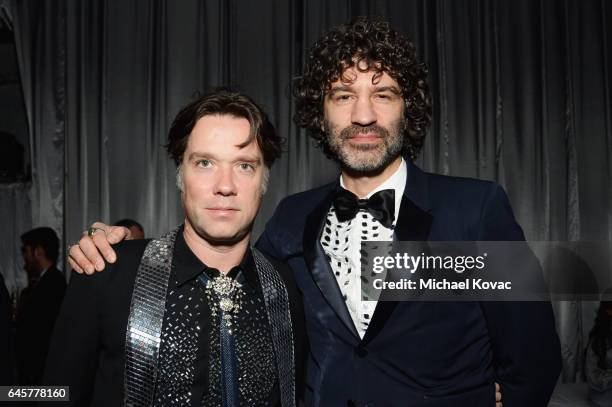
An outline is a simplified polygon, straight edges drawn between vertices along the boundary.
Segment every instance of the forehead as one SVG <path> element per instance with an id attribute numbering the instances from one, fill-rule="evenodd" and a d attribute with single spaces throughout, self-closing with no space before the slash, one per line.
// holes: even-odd
<path id="1" fill-rule="evenodd" d="M 365 70 L 359 69 L 355 66 L 345 68 L 339 78 L 331 82 L 331 88 L 342 86 L 391 86 L 399 89 L 399 85 L 397 81 L 390 76 L 387 72 L 373 69 Z"/>
<path id="2" fill-rule="evenodd" d="M 195 152 L 217 153 L 222 152 L 246 152 L 262 155 L 255 137 L 250 140 L 251 136 L 251 126 L 248 120 L 244 118 L 227 115 L 206 115 L 199 119 L 193 129 L 189 137 L 186 151 Z"/>

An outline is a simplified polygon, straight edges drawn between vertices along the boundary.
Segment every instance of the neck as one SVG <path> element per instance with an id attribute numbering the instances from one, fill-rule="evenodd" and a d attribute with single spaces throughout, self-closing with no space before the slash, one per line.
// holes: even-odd
<path id="1" fill-rule="evenodd" d="M 190 224 L 186 220 L 183 235 L 187 245 L 196 256 L 197 258 L 208 266 L 216 269 L 225 274 L 234 267 L 240 264 L 248 248 L 250 233 L 238 242 L 225 245 L 212 244 L 197 233 Z"/>
<path id="2" fill-rule="evenodd" d="M 344 168 L 342 170 L 342 177 L 345 188 L 356 195 L 360 198 L 364 198 L 371 192 L 392 176 L 399 167 L 402 159 L 401 157 L 397 157 L 395 160 L 381 170 L 376 172 L 359 172 Z"/>
<path id="3" fill-rule="evenodd" d="M 35 268 L 30 270 L 28 273 L 28 283 L 29 285 L 37 283 L 41 276 L 42 272 L 53 264 L 52 262 L 44 260 L 39 260 L 36 264 Z"/>

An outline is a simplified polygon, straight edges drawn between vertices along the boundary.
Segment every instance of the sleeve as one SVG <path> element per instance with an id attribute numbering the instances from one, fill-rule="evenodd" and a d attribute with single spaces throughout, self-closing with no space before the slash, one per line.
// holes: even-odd
<path id="1" fill-rule="evenodd" d="M 106 273 L 90 276 L 73 273 L 57 318 L 48 353 L 44 378 L 44 383 L 48 385 L 56 385 L 69 386 L 70 406 L 89 405 L 92 397 L 99 353 L 98 327 L 99 319 L 97 301 L 98 294 L 96 288 L 101 276 Z"/>
<path id="2" fill-rule="evenodd" d="M 487 324 L 493 351 L 493 361 L 498 383 L 500 383 L 504 407 L 538 407 L 547 405 L 561 370 L 561 356 L 560 343 L 555 329 L 554 316 L 549 302 L 482 302 L 481 304 Z M 478 241 L 513 241 L 524 240 L 523 232 L 516 221 L 504 190 L 494 183 L 483 206 Z"/>

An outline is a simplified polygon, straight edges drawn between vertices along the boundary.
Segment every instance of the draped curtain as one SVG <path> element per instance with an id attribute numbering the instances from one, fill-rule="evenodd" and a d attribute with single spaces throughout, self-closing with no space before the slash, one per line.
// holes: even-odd
<path id="1" fill-rule="evenodd" d="M 27 283 L 20 251 L 21 244 L 19 236 L 33 227 L 45 225 L 53 228 L 62 238 L 64 225 L 64 165 L 65 117 L 64 84 L 66 44 L 64 35 L 65 9 L 63 2 L 47 2 L 0 0 L 0 20 L 3 26 L 13 29 L 14 33 L 29 135 L 30 149 L 30 161 L 32 165 L 32 181 L 25 184 L 0 185 L 0 269 L 11 294 L 16 295 Z"/>
<path id="2" fill-rule="evenodd" d="M 494 180 L 505 186 L 517 218 L 529 240 L 577 240 L 612 241 L 612 69 L 612 2 L 605 0 L 352 0 L 336 1 L 314 0 L 185 0 L 178 2 L 155 0 L 55 1 L 3 0 L 15 30 L 32 142 L 33 182 L 31 188 L 31 225 L 50 224 L 70 243 L 94 220 L 109 222 L 128 216 L 141 221 L 148 236 L 157 236 L 182 221 L 182 210 L 174 182 L 176 170 L 163 149 L 168 127 L 181 106 L 215 86 L 229 85 L 248 93 L 267 110 L 281 135 L 286 138 L 286 152 L 272 170 L 270 187 L 255 226 L 256 237 L 281 197 L 333 180 L 339 171 L 290 120 L 295 108 L 290 97 L 292 80 L 302 69 L 307 48 L 329 28 L 358 15 L 380 16 L 413 40 L 428 69 L 434 104 L 434 121 L 417 164 L 432 172 Z M 595 304 L 556 303 L 556 312 L 565 355 L 564 380 L 574 381 L 581 365 L 581 351 L 594 317 Z M 3 246 L 2 257 L 18 256 L 11 246 Z M 9 216 L 9 206 L 2 206 L 3 217 Z"/>

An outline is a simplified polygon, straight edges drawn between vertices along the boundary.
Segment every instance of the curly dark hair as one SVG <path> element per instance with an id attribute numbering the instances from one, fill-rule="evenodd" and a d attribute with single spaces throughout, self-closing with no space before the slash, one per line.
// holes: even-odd
<path id="1" fill-rule="evenodd" d="M 370 20 L 365 17 L 359 17 L 348 23 L 334 28 L 312 46 L 309 52 L 306 66 L 303 75 L 296 80 L 294 91 L 296 102 L 296 112 L 294 120 L 298 126 L 307 129 L 318 145 L 329 157 L 333 157 L 323 130 L 323 101 L 333 82 L 341 78 L 345 69 L 354 67 L 362 72 L 375 71 L 374 81 L 385 72 L 398 82 L 405 102 L 405 114 L 404 145 L 402 153 L 407 154 L 414 161 L 420 151 L 432 117 L 431 99 L 427 82 L 427 69 L 424 63 L 418 61 L 413 43 L 391 28 L 388 22 Z"/>

